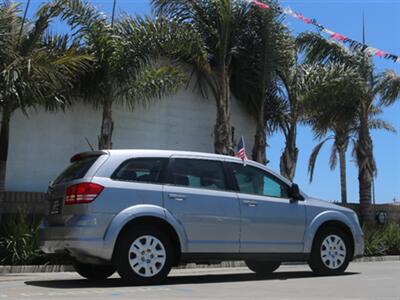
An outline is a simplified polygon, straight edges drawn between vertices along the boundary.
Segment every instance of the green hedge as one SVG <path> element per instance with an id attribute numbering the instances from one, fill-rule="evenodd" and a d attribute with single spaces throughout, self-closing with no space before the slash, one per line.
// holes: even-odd
<path id="1" fill-rule="evenodd" d="M 31 216 L 17 215 L 6 215 L 2 217 L 0 225 L 0 264 L 5 265 L 18 265 L 41 264 L 49 263 L 44 253 L 39 250 L 38 243 L 38 228 L 41 220 Z"/>
<path id="2" fill-rule="evenodd" d="M 390 223 L 390 224 L 372 227 L 368 228 L 364 228 L 365 240 L 365 255 L 368 256 L 393 255 L 400 255 L 400 225 L 395 223 Z"/>

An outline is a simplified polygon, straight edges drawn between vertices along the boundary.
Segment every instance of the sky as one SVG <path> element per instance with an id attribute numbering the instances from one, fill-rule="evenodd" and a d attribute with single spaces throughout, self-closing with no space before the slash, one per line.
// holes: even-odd
<path id="1" fill-rule="evenodd" d="M 327 28 L 361 42 L 362 36 L 362 19 L 364 13 L 367 44 L 390 53 L 400 55 L 400 0 L 281 0 L 281 8 L 289 7 L 309 18 L 314 18 Z M 379 173 L 374 181 L 376 203 L 392 202 L 395 197 L 400 203 L 400 100 L 394 105 L 386 109 L 380 117 L 390 123 L 398 130 L 397 134 L 379 131 L 373 131 L 374 153 Z M 325 200 L 340 201 L 340 190 L 339 169 L 331 171 L 328 164 L 331 144 L 326 144 L 321 151 L 317 161 L 313 182 L 309 184 L 308 175 L 308 161 L 311 151 L 318 142 L 314 139 L 310 128 L 300 126 L 298 133 L 298 140 L 299 156 L 296 174 L 294 181 L 308 194 Z M 152 13 L 148 0 L 117 0 L 116 14 L 125 13 L 142 15 Z M 347 154 L 347 176 L 348 196 L 349 202 L 358 202 L 358 173 L 350 148 Z M 280 133 L 268 138 L 267 156 L 270 161 L 268 166 L 275 171 L 279 171 L 279 158 L 284 145 L 284 139 Z M 287 16 L 285 22 L 295 35 L 301 32 L 314 29 L 313 27 Z M 393 69 L 400 75 L 400 64 L 380 58 L 374 59 L 377 73 L 387 69 Z M 113 0 L 89 0 L 106 13 L 111 14 Z M 40 0 L 31 0 L 28 16 L 32 15 L 37 7 L 44 1 Z M 54 24 L 55 31 L 66 30 L 65 26 L 61 24 Z M 20 2 L 25 6 L 26 0 Z M 241 131 L 237 127 L 236 132 Z M 249 155 L 251 149 L 247 149 Z"/>

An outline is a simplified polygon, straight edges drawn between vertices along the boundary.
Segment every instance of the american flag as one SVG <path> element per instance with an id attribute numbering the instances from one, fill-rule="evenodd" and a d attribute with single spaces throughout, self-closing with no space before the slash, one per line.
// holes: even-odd
<path id="1" fill-rule="evenodd" d="M 243 136 L 242 136 L 239 143 L 237 147 L 237 151 L 235 155 L 237 157 L 241 158 L 242 160 L 246 160 L 248 159 L 246 154 L 245 145 L 244 139 Z"/>

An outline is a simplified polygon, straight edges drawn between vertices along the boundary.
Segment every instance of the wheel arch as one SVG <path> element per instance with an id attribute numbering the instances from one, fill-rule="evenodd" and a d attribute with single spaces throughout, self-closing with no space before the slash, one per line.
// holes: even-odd
<path id="1" fill-rule="evenodd" d="M 131 226 L 148 224 L 162 228 L 170 236 L 177 253 L 177 255 L 186 251 L 187 245 L 187 239 L 185 231 L 178 221 L 173 217 L 171 213 L 167 211 L 162 207 L 151 205 L 140 205 L 131 207 L 124 210 L 114 217 L 112 221 L 104 235 L 104 247 L 103 258 L 110 261 L 113 257 L 116 244 L 121 234 Z M 175 259 L 179 259 L 178 255 Z"/>
<path id="2" fill-rule="evenodd" d="M 160 229 L 168 235 L 171 239 L 172 244 L 174 248 L 174 265 L 177 265 L 179 263 L 182 251 L 179 237 L 174 227 L 168 222 L 164 219 L 158 217 L 152 216 L 140 216 L 132 219 L 123 226 L 120 231 L 116 240 L 112 256 L 112 260 L 114 259 L 114 255 L 116 246 L 120 238 L 128 231 L 133 227 L 142 225 L 153 226 Z"/>
<path id="3" fill-rule="evenodd" d="M 325 212 L 314 219 L 306 230 L 305 236 L 304 253 L 311 253 L 312 248 L 316 237 L 321 231 L 328 227 L 332 227 L 337 228 L 345 233 L 349 239 L 351 251 L 351 257 L 352 259 L 355 249 L 355 240 L 353 231 L 350 223 L 345 216 L 337 212 L 326 213 Z"/>

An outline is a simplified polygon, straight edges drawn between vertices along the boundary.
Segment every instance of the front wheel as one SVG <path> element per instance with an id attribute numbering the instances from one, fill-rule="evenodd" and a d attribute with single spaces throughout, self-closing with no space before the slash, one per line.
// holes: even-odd
<path id="1" fill-rule="evenodd" d="M 76 272 L 83 277 L 93 281 L 104 280 L 111 276 L 113 273 L 114 275 L 115 270 L 114 266 L 104 265 L 99 265 L 87 264 L 75 261 L 73 265 Z"/>
<path id="2" fill-rule="evenodd" d="M 326 228 L 321 231 L 318 234 L 315 238 L 309 262 L 311 269 L 315 272 L 322 275 L 331 275 L 340 274 L 344 272 L 348 266 L 351 258 L 351 250 L 348 236 L 342 231 L 336 228 Z"/>
<path id="3" fill-rule="evenodd" d="M 245 262 L 249 269 L 258 274 L 265 275 L 271 274 L 273 272 L 277 269 L 278 269 L 281 263 L 282 262 L 264 261 L 260 261 L 246 260 Z"/>

